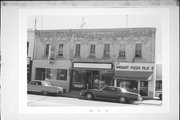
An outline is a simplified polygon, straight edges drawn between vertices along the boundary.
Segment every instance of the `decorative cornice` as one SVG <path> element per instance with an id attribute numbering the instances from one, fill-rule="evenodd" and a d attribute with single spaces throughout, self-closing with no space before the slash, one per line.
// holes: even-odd
<path id="1" fill-rule="evenodd" d="M 71 39 L 71 33 L 69 32 L 64 32 L 66 31 L 61 32 L 61 31 L 56 32 L 50 31 L 35 31 L 35 37 L 40 40 L 43 44 L 46 43 L 55 44 L 60 43 L 64 43 L 64 44 L 68 43 Z"/>
<path id="2" fill-rule="evenodd" d="M 149 40 L 153 39 L 153 37 L 155 34 L 155 29 L 151 28 L 147 29 L 149 28 L 144 29 L 142 28 L 125 29 L 121 28 L 123 29 L 114 29 L 116 30 L 111 29 L 107 30 L 107 29 L 103 31 L 104 30 L 99 30 L 99 32 L 96 28 L 96 30 L 83 30 L 64 31 L 58 30 L 60 31 L 35 31 L 35 34 L 36 38 L 40 40 L 43 44 L 46 43 L 54 44 L 61 43 L 65 44 L 69 42 L 72 38 L 73 35 L 73 43 L 80 42 L 83 44 L 89 44 L 93 42 L 93 43 L 100 44 L 108 42 L 108 43 L 115 44 L 123 42 L 121 41 L 128 43 L 126 44 L 140 42 L 144 44 L 146 44 Z"/>

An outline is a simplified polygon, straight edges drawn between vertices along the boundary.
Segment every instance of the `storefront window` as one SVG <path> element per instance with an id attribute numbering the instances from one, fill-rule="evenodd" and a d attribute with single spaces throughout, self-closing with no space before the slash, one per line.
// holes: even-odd
<path id="1" fill-rule="evenodd" d="M 117 82 L 117 86 L 119 87 L 126 88 L 128 91 L 138 93 L 138 81 L 132 80 L 124 80 L 118 79 Z"/>
<path id="2" fill-rule="evenodd" d="M 55 76 L 56 72 L 55 74 L 56 69 L 44 68 L 36 68 L 35 76 L 35 80 L 50 80 L 55 79 Z"/>
<path id="3" fill-rule="evenodd" d="M 162 91 L 162 80 L 157 80 L 156 83 L 156 91 Z"/>
<path id="4" fill-rule="evenodd" d="M 107 75 L 103 74 L 102 75 L 100 82 L 100 88 L 101 88 L 105 86 L 114 86 L 114 81 L 112 76 L 111 75 Z"/>
<path id="5" fill-rule="evenodd" d="M 140 81 L 140 95 L 145 96 L 149 95 L 148 94 L 148 81 Z"/>
<path id="6" fill-rule="evenodd" d="M 45 68 L 36 68 L 35 75 L 35 80 L 45 80 Z"/>
<path id="7" fill-rule="evenodd" d="M 81 88 L 85 87 L 85 82 L 87 75 L 86 77 L 86 72 L 82 70 L 74 70 L 73 73 L 73 81 L 72 85 L 74 89 L 83 89 Z"/>
<path id="8" fill-rule="evenodd" d="M 67 70 L 65 69 L 57 69 L 57 80 L 65 80 L 63 81 L 67 80 Z"/>

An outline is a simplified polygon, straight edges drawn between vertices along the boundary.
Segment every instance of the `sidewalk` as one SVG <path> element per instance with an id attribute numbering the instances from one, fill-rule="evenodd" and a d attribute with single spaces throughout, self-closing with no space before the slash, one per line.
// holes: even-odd
<path id="1" fill-rule="evenodd" d="M 142 101 L 137 101 L 133 102 L 136 104 L 140 104 L 143 105 L 141 104 L 148 105 L 154 105 L 158 106 L 162 105 L 162 100 L 154 99 L 145 99 Z M 71 91 L 71 92 L 63 94 L 62 96 L 64 97 L 77 98 L 82 98 L 84 97 L 80 96 L 80 91 Z"/>

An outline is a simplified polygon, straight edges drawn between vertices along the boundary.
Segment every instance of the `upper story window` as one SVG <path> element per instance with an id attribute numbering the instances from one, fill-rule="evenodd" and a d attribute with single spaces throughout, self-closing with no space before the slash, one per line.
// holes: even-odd
<path id="1" fill-rule="evenodd" d="M 58 55 L 59 57 L 63 57 L 63 47 L 64 45 L 63 44 L 59 44 L 59 50 Z"/>
<path id="2" fill-rule="evenodd" d="M 126 48 L 125 44 L 120 44 L 120 46 L 119 57 L 126 57 L 126 54 L 125 50 Z"/>
<path id="3" fill-rule="evenodd" d="M 75 56 L 78 57 L 80 57 L 80 44 L 76 44 Z"/>
<path id="4" fill-rule="evenodd" d="M 95 44 L 91 44 L 90 49 L 90 56 L 95 56 Z"/>
<path id="5" fill-rule="evenodd" d="M 135 51 L 135 57 L 137 58 L 141 58 L 142 56 L 142 44 L 136 44 Z"/>
<path id="6" fill-rule="evenodd" d="M 106 57 L 110 57 L 110 44 L 104 44 L 104 55 L 102 56 Z"/>
<path id="7" fill-rule="evenodd" d="M 50 50 L 50 44 L 46 44 L 45 51 L 45 56 L 49 56 Z"/>
<path id="8" fill-rule="evenodd" d="M 27 56 L 29 52 L 29 42 L 27 42 Z"/>

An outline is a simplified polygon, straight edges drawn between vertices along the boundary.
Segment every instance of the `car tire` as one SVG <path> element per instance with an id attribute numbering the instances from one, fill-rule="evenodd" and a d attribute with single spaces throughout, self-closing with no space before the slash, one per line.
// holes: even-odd
<path id="1" fill-rule="evenodd" d="M 42 91 L 43 96 L 44 95 L 48 95 L 48 92 L 46 91 Z"/>
<path id="2" fill-rule="evenodd" d="M 160 100 L 162 100 L 162 94 L 160 94 L 159 97 Z"/>
<path id="3" fill-rule="evenodd" d="M 91 93 L 86 93 L 86 99 L 91 100 L 93 99 L 93 94 Z"/>
<path id="4" fill-rule="evenodd" d="M 124 97 L 119 97 L 118 100 L 118 102 L 122 103 L 126 103 L 127 101 L 128 100 Z"/>

